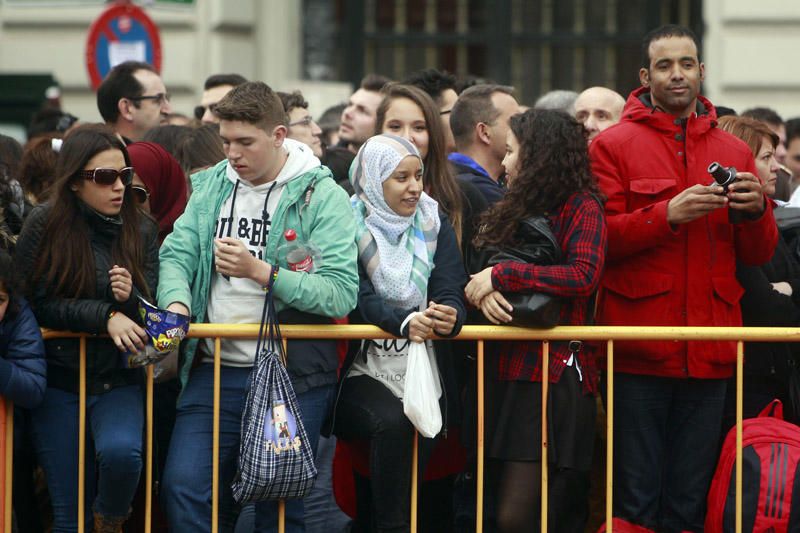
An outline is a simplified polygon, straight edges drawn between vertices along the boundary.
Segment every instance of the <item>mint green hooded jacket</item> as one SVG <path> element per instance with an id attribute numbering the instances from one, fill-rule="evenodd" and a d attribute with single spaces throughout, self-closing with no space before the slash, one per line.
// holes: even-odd
<path id="1" fill-rule="evenodd" d="M 281 266 L 273 289 L 277 311 L 285 322 L 304 323 L 329 323 L 331 318 L 346 316 L 356 305 L 358 288 L 357 248 L 355 242 L 355 222 L 346 192 L 334 182 L 328 167 L 319 166 L 285 183 L 277 208 L 271 216 L 271 227 L 264 253 L 265 261 Z M 193 191 L 184 214 L 175 222 L 173 231 L 165 240 L 160 250 L 160 272 L 157 303 L 162 307 L 178 301 L 190 308 L 193 322 L 205 322 L 213 267 L 213 243 L 215 226 L 221 207 L 233 190 L 234 185 L 226 176 L 227 159 L 192 176 Z M 287 365 L 297 394 L 317 386 L 336 383 L 338 363 L 335 341 L 317 340 L 313 341 L 291 341 L 288 348 Z M 311 241 L 321 249 L 322 261 L 313 274 L 288 270 L 285 256 L 278 256 L 277 249 L 283 240 L 283 232 L 289 228 L 296 229 L 299 241 Z M 182 354 L 179 371 L 182 384 L 186 384 L 196 351 L 198 339 L 189 339 Z"/>

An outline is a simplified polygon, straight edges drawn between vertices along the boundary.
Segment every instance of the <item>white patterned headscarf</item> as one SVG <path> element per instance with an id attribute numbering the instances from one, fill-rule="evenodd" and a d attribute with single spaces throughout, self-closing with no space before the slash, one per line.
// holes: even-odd
<path id="1" fill-rule="evenodd" d="M 440 225 L 437 202 L 422 191 L 415 214 L 407 217 L 399 215 L 388 206 L 383 196 L 383 182 L 389 178 L 404 158 L 411 156 L 421 158 L 415 146 L 404 138 L 385 134 L 372 137 L 363 144 L 350 168 L 350 180 L 355 192 L 351 199 L 357 226 L 356 241 L 358 245 L 359 257 L 378 295 L 385 299 L 389 305 L 406 309 L 416 308 L 424 301 L 429 277 L 434 266 L 433 262 Z"/>

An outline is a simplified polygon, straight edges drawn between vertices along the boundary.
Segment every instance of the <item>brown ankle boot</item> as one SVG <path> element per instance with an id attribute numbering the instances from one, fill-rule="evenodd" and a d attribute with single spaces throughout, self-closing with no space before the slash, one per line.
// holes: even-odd
<path id="1" fill-rule="evenodd" d="M 110 517 L 101 515 L 95 512 L 94 515 L 94 527 L 93 529 L 94 533 L 122 533 L 122 526 L 127 519 L 127 516 L 119 517 Z"/>

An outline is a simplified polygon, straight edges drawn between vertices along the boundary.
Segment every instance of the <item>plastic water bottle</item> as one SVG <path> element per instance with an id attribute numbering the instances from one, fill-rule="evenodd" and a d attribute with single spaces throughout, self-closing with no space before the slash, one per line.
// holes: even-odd
<path id="1" fill-rule="evenodd" d="M 313 273 L 318 264 L 320 252 L 310 243 L 304 243 L 297 240 L 297 235 L 295 229 L 289 229 L 284 232 L 285 243 L 281 247 L 281 251 L 285 251 L 285 255 L 289 270 L 302 271 L 309 273 Z"/>

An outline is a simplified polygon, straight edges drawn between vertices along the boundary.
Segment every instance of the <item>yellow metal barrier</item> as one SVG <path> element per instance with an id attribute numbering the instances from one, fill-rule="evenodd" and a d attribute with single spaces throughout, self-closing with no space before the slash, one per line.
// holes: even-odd
<path id="1" fill-rule="evenodd" d="M 542 352 L 542 376 L 541 399 L 542 410 L 541 417 L 541 502 L 540 506 L 541 510 L 541 532 L 548 532 L 548 490 L 545 490 L 549 485 L 548 443 L 547 410 L 549 383 L 549 341 L 544 341 Z M 484 388 L 486 383 L 479 383 L 478 387 Z M 480 412 L 479 416 L 483 416 L 485 414 Z"/>
<path id="2" fill-rule="evenodd" d="M 78 431 L 79 433 L 78 458 L 78 532 L 83 533 L 85 522 L 85 510 L 84 506 L 85 490 L 85 460 L 86 416 L 86 366 L 87 362 L 86 345 L 87 336 L 81 335 L 79 343 L 79 425 Z"/>
<path id="3" fill-rule="evenodd" d="M 743 341 L 800 341 L 800 328 L 782 328 L 646 327 L 564 326 L 546 330 L 540 330 L 503 326 L 465 326 L 455 340 L 477 340 L 477 409 L 477 487 L 476 532 L 482 532 L 485 471 L 484 466 L 484 370 L 485 358 L 484 341 L 513 340 L 543 341 L 542 434 L 542 531 L 547 531 L 547 484 L 548 472 L 547 453 L 546 404 L 549 364 L 549 341 L 564 340 L 607 341 L 608 351 L 607 448 L 606 482 L 606 517 L 607 531 L 612 533 L 613 475 L 613 419 L 614 415 L 613 384 L 614 340 L 677 340 L 682 341 L 715 340 L 737 341 L 736 388 L 736 533 L 741 533 L 742 489 L 742 439 Z M 191 324 L 189 338 L 215 338 L 213 435 L 212 532 L 218 531 L 219 448 L 220 338 L 257 338 L 259 325 Z M 288 339 L 335 339 L 339 340 L 388 339 L 395 337 L 375 326 L 363 325 L 285 325 L 280 327 L 284 342 Z M 86 357 L 86 334 L 43 330 L 44 338 L 80 338 L 80 367 L 78 513 L 78 532 L 84 532 Z M 145 531 L 149 533 L 151 527 L 152 443 L 152 367 L 147 371 L 146 454 L 146 516 Z M 412 476 L 412 531 L 416 531 L 417 495 L 417 441 L 416 436 Z M 11 448 L 7 445 L 5 510 L 11 510 Z M 283 533 L 285 526 L 285 505 L 282 500 L 279 504 L 279 531 Z M 11 512 L 5 512 L 4 532 L 11 533 Z M 13 417 L 7 427 L 6 442 L 13 442 Z"/>
<path id="4" fill-rule="evenodd" d="M 4 531 L 8 532 L 12 532 L 12 518 L 13 514 L 12 503 L 13 467 L 13 456 L 14 442 L 13 435 L 14 413 L 14 407 L 13 403 L 9 401 L 4 401 L 5 430 L 4 435 L 5 439 L 4 448 L 4 469 L 5 479 L 3 497 L 3 521 Z"/>
<path id="5" fill-rule="evenodd" d="M 613 510 L 612 506 L 613 500 L 613 455 L 614 437 L 613 433 L 614 417 L 614 402 L 613 398 L 614 384 L 614 372 L 607 372 L 606 376 L 607 381 L 606 422 L 607 429 L 606 470 L 606 506 L 605 511 L 607 531 L 613 531 Z M 607 369 L 614 369 L 614 351 L 613 340 L 607 340 Z"/>

